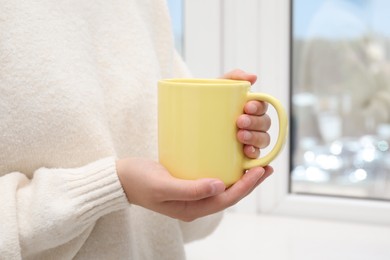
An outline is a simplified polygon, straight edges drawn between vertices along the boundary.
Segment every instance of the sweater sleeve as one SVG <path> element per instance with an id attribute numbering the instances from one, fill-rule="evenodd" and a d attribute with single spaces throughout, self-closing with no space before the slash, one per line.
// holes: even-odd
<path id="1" fill-rule="evenodd" d="M 0 177 L 0 255 L 6 259 L 16 259 L 67 243 L 93 225 L 98 218 L 112 212 L 125 208 L 129 205 L 117 176 L 114 158 L 105 158 L 82 167 L 70 169 L 55 169 L 39 168 L 34 174 L 32 179 L 27 178 L 23 173 L 13 172 Z"/>
<path id="2" fill-rule="evenodd" d="M 202 218 L 196 219 L 195 221 L 189 222 L 180 222 L 180 227 L 182 231 L 184 243 L 188 243 L 197 240 L 202 239 L 211 234 L 218 226 L 221 221 L 223 216 L 223 212 L 219 212 Z"/>
<path id="3" fill-rule="evenodd" d="M 189 69 L 178 52 L 176 51 L 174 51 L 173 62 L 173 71 L 174 77 L 183 78 L 190 77 L 192 76 L 190 71 Z"/>

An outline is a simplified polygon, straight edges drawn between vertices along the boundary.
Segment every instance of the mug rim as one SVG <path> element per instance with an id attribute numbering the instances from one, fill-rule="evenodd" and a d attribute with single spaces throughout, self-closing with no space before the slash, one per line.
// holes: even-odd
<path id="1" fill-rule="evenodd" d="M 177 85 L 184 84 L 192 86 L 201 85 L 206 85 L 211 86 L 220 85 L 222 84 L 226 86 L 228 85 L 235 86 L 240 85 L 249 86 L 252 84 L 248 81 L 243 80 L 223 79 L 218 79 L 198 78 L 168 78 L 170 79 L 165 79 L 159 80 L 159 83 Z"/>

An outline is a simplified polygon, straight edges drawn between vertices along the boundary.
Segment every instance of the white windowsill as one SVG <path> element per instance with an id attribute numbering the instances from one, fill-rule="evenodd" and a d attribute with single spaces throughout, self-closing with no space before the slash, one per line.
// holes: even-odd
<path id="1" fill-rule="evenodd" d="M 251 214 L 227 213 L 222 222 L 212 235 L 202 240 L 190 243 L 186 247 L 188 260 L 213 260 L 217 259 L 232 260 L 256 260 L 260 259 L 275 260 L 329 260 L 343 260 L 347 259 L 362 260 L 372 259 L 379 260 L 390 259 L 390 226 L 385 226 L 320 220 L 316 219 L 285 217 L 263 214 L 259 215 Z"/>

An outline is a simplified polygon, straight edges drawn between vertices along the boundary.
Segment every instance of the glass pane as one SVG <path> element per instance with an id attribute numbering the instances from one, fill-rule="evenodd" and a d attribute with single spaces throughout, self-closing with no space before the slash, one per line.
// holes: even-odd
<path id="1" fill-rule="evenodd" d="M 172 22 L 175 44 L 176 48 L 181 55 L 183 55 L 183 0 L 168 0 L 168 6 Z"/>
<path id="2" fill-rule="evenodd" d="M 292 167 L 290 191 L 294 193 L 307 193 L 328 195 L 390 200 L 390 17 L 390 1 L 386 0 L 292 0 L 292 135 Z"/>

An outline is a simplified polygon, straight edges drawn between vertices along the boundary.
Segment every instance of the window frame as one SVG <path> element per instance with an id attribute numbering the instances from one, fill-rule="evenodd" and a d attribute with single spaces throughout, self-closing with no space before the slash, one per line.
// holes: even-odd
<path id="1" fill-rule="evenodd" d="M 200 0 L 196 1 L 184 0 L 185 11 L 184 18 L 184 46 L 186 62 L 196 77 L 215 77 L 233 68 L 240 68 L 250 71 L 259 75 L 259 82 L 251 90 L 265 92 L 275 96 L 285 105 L 286 111 L 290 113 L 291 70 L 292 18 L 292 0 L 288 1 L 282 0 Z M 274 174 L 270 177 L 254 192 L 235 206 L 234 211 L 267 214 L 272 214 L 297 217 L 304 217 L 365 223 L 390 225 L 390 202 L 383 201 L 315 195 L 291 194 L 289 190 L 290 172 L 290 146 L 288 141 L 286 147 L 279 156 L 272 164 L 275 170 Z M 271 109 L 270 114 L 273 122 L 277 122 L 275 113 Z M 270 129 L 271 136 L 275 136 L 277 129 Z"/>

